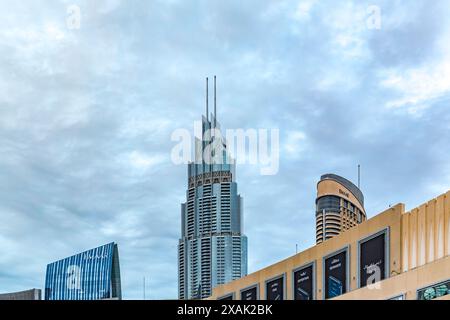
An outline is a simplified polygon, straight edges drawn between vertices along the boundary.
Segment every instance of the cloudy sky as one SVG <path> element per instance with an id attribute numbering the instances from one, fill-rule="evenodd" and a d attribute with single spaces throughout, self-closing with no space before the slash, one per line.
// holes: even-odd
<path id="1" fill-rule="evenodd" d="M 124 298 L 141 299 L 143 277 L 147 277 L 147 299 L 177 298 L 177 244 L 180 233 L 180 204 L 184 199 L 186 187 L 186 167 L 173 165 L 169 156 L 174 144 L 169 137 L 176 128 L 191 129 L 204 111 L 204 78 L 216 74 L 218 78 L 218 117 L 224 128 L 263 128 L 280 130 L 280 170 L 276 176 L 261 176 L 257 166 L 238 166 L 237 177 L 240 192 L 245 200 L 245 231 L 249 239 L 249 271 L 254 271 L 295 253 L 295 245 L 304 250 L 314 244 L 315 186 L 321 174 L 332 172 L 356 181 L 358 164 L 362 164 L 362 186 L 369 218 L 399 201 L 412 208 L 450 189 L 450 2 L 435 0 L 374 1 L 254 0 L 239 1 L 125 0 L 30 0 L 22 1 L 0 0 L 0 292 L 16 291 L 34 287 L 43 288 L 46 264 L 84 250 L 113 241 L 119 244 Z M 374 3 L 381 11 L 381 25 L 374 24 Z M 74 22 L 74 9 L 79 8 L 81 20 Z"/>

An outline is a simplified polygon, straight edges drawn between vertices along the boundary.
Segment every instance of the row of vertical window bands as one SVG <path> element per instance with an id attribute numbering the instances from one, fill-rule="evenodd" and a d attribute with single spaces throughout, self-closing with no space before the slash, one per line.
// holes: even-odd
<path id="1" fill-rule="evenodd" d="M 327 220 L 324 225 L 325 225 L 326 228 L 329 225 L 339 225 L 339 226 L 343 223 L 339 220 Z"/>
<path id="2" fill-rule="evenodd" d="M 340 221 L 332 220 L 328 220 L 324 223 L 326 224 L 321 223 L 316 226 L 318 228 L 323 228 L 324 224 L 326 228 L 327 226 L 332 225 L 339 226 L 343 223 Z"/>
<path id="3" fill-rule="evenodd" d="M 324 219 L 329 220 L 327 219 L 331 219 L 340 220 L 341 218 L 341 214 L 329 213 L 324 214 L 326 215 L 321 215 L 317 217 L 317 221 L 319 222 L 323 222 Z"/>
<path id="4" fill-rule="evenodd" d="M 331 235 L 332 236 L 336 236 L 339 235 L 339 232 L 331 231 L 327 231 L 326 234 L 327 237 L 325 238 L 329 239 Z M 321 235 L 317 235 L 316 239 L 323 239 L 324 235 L 325 234 L 319 234 Z"/>
<path id="5" fill-rule="evenodd" d="M 330 227 L 335 227 L 339 228 L 341 227 L 341 223 L 339 222 L 340 223 L 334 222 L 329 222 L 325 223 L 325 229 L 328 229 Z"/>
<path id="6" fill-rule="evenodd" d="M 325 227 L 325 229 L 332 228 L 341 228 L 341 225 L 339 224 L 327 224 Z M 324 227 L 322 226 L 320 226 L 316 228 L 316 231 L 319 232 L 323 231 Z"/>
<path id="7" fill-rule="evenodd" d="M 353 204 L 346 200 L 343 200 L 343 207 L 350 210 L 350 211 L 354 212 L 355 210 L 355 206 Z"/>
<path id="8" fill-rule="evenodd" d="M 329 229 L 327 229 L 326 232 L 328 234 L 333 234 L 338 235 L 341 231 L 341 229 L 331 228 Z"/>

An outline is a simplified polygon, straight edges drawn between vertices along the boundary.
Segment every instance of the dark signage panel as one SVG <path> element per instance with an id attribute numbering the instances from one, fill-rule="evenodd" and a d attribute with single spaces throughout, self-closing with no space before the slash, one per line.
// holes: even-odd
<path id="1" fill-rule="evenodd" d="M 268 282 L 266 286 L 267 300 L 284 300 L 284 278 L 280 278 L 275 280 Z"/>
<path id="2" fill-rule="evenodd" d="M 327 299 L 335 297 L 347 292 L 347 250 L 330 257 L 325 260 L 325 298 Z"/>
<path id="3" fill-rule="evenodd" d="M 255 287 L 242 291 L 241 296 L 241 300 L 249 301 L 253 301 L 258 300 L 257 291 L 257 287 Z"/>
<path id="4" fill-rule="evenodd" d="M 359 274 L 360 272 L 360 279 L 359 284 L 361 288 L 366 286 L 385 279 L 386 252 L 385 247 L 386 246 L 385 239 L 385 234 L 383 233 L 378 236 L 367 241 L 362 242 L 360 245 L 360 259 L 359 263 L 360 267 Z"/>
<path id="5" fill-rule="evenodd" d="M 313 300 L 314 295 L 313 294 L 314 287 L 313 283 L 314 279 L 313 265 L 308 266 L 299 270 L 294 273 L 294 300 Z"/>

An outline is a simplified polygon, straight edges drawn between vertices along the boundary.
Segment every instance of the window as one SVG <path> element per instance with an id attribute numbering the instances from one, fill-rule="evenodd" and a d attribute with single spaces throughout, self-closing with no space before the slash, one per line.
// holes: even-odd
<path id="1" fill-rule="evenodd" d="M 450 280 L 446 280 L 448 281 L 444 282 L 427 287 L 420 290 L 418 290 L 418 300 L 431 300 L 450 294 Z"/>
<path id="2" fill-rule="evenodd" d="M 339 212 L 340 210 L 340 198 L 335 196 L 325 196 L 318 199 L 317 204 L 317 212 L 318 214 L 323 212 L 323 210 L 328 211 L 334 211 Z"/>

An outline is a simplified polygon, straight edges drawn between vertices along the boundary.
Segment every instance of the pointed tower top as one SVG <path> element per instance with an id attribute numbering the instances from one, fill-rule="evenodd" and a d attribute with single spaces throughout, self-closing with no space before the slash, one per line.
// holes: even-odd
<path id="1" fill-rule="evenodd" d="M 216 92 L 216 76 L 214 76 L 214 128 L 216 128 L 217 122 L 217 109 Z"/>
<path id="2" fill-rule="evenodd" d="M 209 81 L 207 76 L 206 78 L 206 118 L 208 122 L 209 120 L 209 114 L 208 116 L 209 110 L 208 110 L 209 108 L 208 103 L 209 103 L 208 99 L 209 93 L 208 94 Z"/>

